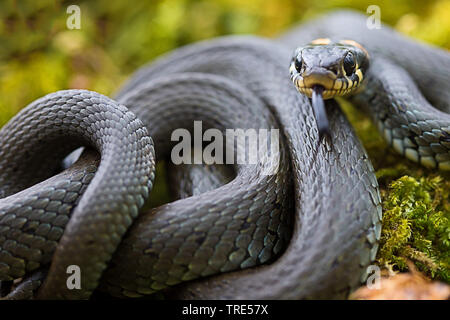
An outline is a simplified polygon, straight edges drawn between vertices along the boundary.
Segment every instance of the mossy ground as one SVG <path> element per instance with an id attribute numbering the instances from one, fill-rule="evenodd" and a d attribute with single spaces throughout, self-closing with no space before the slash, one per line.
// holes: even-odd
<path id="1" fill-rule="evenodd" d="M 437 172 L 423 168 L 395 153 L 382 139 L 377 130 L 370 120 L 349 104 L 343 103 L 343 107 L 349 119 L 363 143 L 375 168 L 383 205 L 383 215 L 380 247 L 377 257 L 377 264 L 390 270 L 404 271 L 408 270 L 407 260 L 414 262 L 417 268 L 431 278 L 450 283 L 450 174 L 445 172 Z"/>
<path id="2" fill-rule="evenodd" d="M 112 96 L 129 74 L 143 64 L 168 51 L 185 44 L 225 34 L 251 33 L 266 36 L 274 36 L 294 24 L 335 8 L 351 7 L 364 12 L 374 1 L 330 0 L 317 1 L 309 0 L 158 0 L 131 4 L 127 1 L 77 1 L 81 8 L 82 30 L 67 30 L 66 25 L 66 8 L 73 2 L 48 0 L 23 2 L 10 0 L 0 2 L 0 127 L 22 108 L 35 99 L 53 91 L 69 88 L 85 88 Z M 382 194 L 384 213 L 381 245 L 378 257 L 378 264 L 401 270 L 406 270 L 406 259 L 413 260 L 419 268 L 431 277 L 449 282 L 449 246 L 450 240 L 449 175 L 424 169 L 398 155 L 389 149 L 367 117 L 346 103 L 344 109 L 367 150 L 376 170 Z M 382 20 L 405 34 L 445 48 L 450 48 L 450 0 L 427 1 L 413 0 L 396 1 L 376 1 L 380 7 Z M 154 204 L 167 201 L 167 193 L 163 179 L 158 178 Z"/>

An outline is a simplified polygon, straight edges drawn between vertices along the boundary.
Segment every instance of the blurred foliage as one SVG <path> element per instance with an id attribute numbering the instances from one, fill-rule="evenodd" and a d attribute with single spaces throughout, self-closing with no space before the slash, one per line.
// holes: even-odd
<path id="1" fill-rule="evenodd" d="M 70 88 L 85 88 L 111 96 L 134 70 L 158 56 L 179 46 L 196 41 L 227 34 L 251 33 L 270 37 L 275 36 L 295 24 L 336 8 L 352 8 L 365 12 L 368 6 L 374 4 L 380 5 L 382 21 L 402 32 L 418 39 L 446 48 L 450 48 L 450 0 L 427 1 L 417 0 L 380 1 L 332 0 L 313 1 L 309 0 L 169 0 L 134 1 L 102 0 L 97 1 L 17 0 L 0 1 L 0 127 L 22 108 L 35 99 L 53 91 Z M 448 245 L 438 245 L 434 230 L 430 236 L 429 225 L 435 217 L 446 216 L 447 226 L 441 230 L 448 241 L 449 232 L 448 221 L 449 207 L 441 202 L 435 203 L 436 194 L 447 195 L 449 175 L 426 170 L 399 156 L 389 149 L 367 117 L 345 102 L 344 109 L 367 150 L 376 170 L 382 193 L 386 215 L 394 220 L 384 221 L 383 243 L 390 246 L 381 248 L 381 262 L 392 263 L 403 269 L 402 257 L 413 257 L 404 250 L 408 246 L 415 252 L 425 252 L 427 258 L 439 264 L 445 253 L 448 268 Z M 74 3 L 81 7 L 81 30 L 70 30 L 66 28 L 67 7 Z M 392 223 L 410 231 L 396 235 L 392 230 Z M 402 249 L 393 245 L 389 237 L 401 237 Z M 158 188 L 158 198 L 163 197 L 165 188 Z M 436 271 L 444 279 L 449 277 Z M 411 222 L 417 218 L 417 223 Z"/>
<path id="2" fill-rule="evenodd" d="M 268 36 L 274 36 L 296 23 L 335 8 L 349 7 L 364 11 L 372 3 L 380 6 L 382 20 L 413 36 L 446 48 L 450 48 L 450 0 L 431 1 L 411 0 L 388 1 L 298 0 L 167 0 L 137 1 L 133 2 L 113 0 L 86 1 L 28 0 L 7 0 L 0 3 L 0 127 L 21 108 L 38 97 L 60 89 L 73 88 L 86 88 L 108 95 L 112 95 L 129 74 L 143 64 L 168 51 L 185 44 L 225 34 L 250 33 Z M 66 26 L 67 6 L 77 4 L 81 9 L 81 30 L 68 30 Z"/>

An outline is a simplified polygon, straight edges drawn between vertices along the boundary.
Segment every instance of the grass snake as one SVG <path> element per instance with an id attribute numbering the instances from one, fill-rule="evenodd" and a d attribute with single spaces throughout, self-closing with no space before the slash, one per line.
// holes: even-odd
<path id="1" fill-rule="evenodd" d="M 450 169 L 450 92 L 449 87 L 450 55 L 445 51 L 412 41 L 384 25 L 379 31 L 366 28 L 366 17 L 351 11 L 338 11 L 304 24 L 274 40 L 250 36 L 232 36 L 210 40 L 180 48 L 136 72 L 113 100 L 100 94 L 84 90 L 59 91 L 34 101 L 0 130 L 0 279 L 7 299 L 88 299 L 96 289 L 120 297 L 142 297 L 162 290 L 169 298 L 222 299 L 275 299 L 344 298 L 367 278 L 366 268 L 375 259 L 380 235 L 382 208 L 374 170 L 363 147 L 336 102 L 328 99 L 325 104 L 330 139 L 321 139 L 310 98 L 298 93 L 290 78 L 288 69 L 295 48 L 316 38 L 350 39 L 363 45 L 372 57 L 363 89 L 349 99 L 358 106 L 367 110 L 388 142 L 403 155 L 428 167 L 445 170 Z M 227 128 L 280 129 L 279 162 L 262 155 L 255 164 L 170 166 L 171 186 L 178 190 L 176 201 L 151 209 L 141 210 L 154 184 L 155 160 L 168 160 L 173 144 L 170 137 L 174 129 L 185 128 L 193 133 L 195 120 L 202 120 L 203 129 L 214 128 L 224 132 Z M 68 265 L 81 267 L 81 289 L 69 290 L 66 285 Z M 68 168 L 62 169 L 61 164 L 70 152 L 84 146 L 83 154 Z M 10 289 L 13 279 L 23 279 Z"/>

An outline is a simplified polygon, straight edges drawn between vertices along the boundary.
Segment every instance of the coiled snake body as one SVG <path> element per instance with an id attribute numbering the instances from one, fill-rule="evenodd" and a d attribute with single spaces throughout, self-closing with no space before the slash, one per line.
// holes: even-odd
<path id="1" fill-rule="evenodd" d="M 450 169 L 449 69 L 450 57 L 446 52 L 407 40 L 384 25 L 381 30 L 367 30 L 364 16 L 350 12 L 338 12 L 306 24 L 275 41 L 250 36 L 226 37 L 181 48 L 136 73 L 114 100 L 93 92 L 78 90 L 60 91 L 36 100 L 0 130 L 0 280 L 24 279 L 7 298 L 88 298 L 96 288 L 121 297 L 143 296 L 165 289 L 169 297 L 184 298 L 273 299 L 342 298 L 366 279 L 366 267 L 376 258 L 382 212 L 377 183 L 370 160 L 335 101 L 329 100 L 326 105 L 330 126 L 330 139 L 320 139 L 310 100 L 297 92 L 287 71 L 294 47 L 320 37 L 355 39 L 371 53 L 372 64 L 365 88 L 352 99 L 359 106 L 367 108 L 389 142 L 408 158 L 437 169 Z M 178 193 L 181 199 L 145 212 L 139 212 L 152 187 L 156 159 L 168 159 L 172 145 L 170 135 L 177 128 L 192 129 L 195 120 L 202 120 L 203 128 L 280 129 L 279 162 L 262 155 L 256 164 L 237 164 L 225 173 L 207 166 L 172 168 L 174 177 L 184 176 L 184 180 L 174 179 L 185 191 Z M 72 264 L 81 269 L 81 289 L 67 289 L 67 268 Z M 63 172 L 59 166 L 67 154 L 81 146 L 88 147 L 77 162 Z M 224 175 L 229 183 L 215 182 Z"/>

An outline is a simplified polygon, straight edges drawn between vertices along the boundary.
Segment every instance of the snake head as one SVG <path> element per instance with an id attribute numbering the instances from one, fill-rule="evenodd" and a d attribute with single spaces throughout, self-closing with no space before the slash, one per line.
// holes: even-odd
<path id="1" fill-rule="evenodd" d="M 322 99 L 328 99 L 349 94 L 355 91 L 361 84 L 364 79 L 367 70 L 369 66 L 369 54 L 361 45 L 352 40 L 341 40 L 337 42 L 333 42 L 329 39 L 316 39 L 307 45 L 296 49 L 290 65 L 290 74 L 292 80 L 299 92 L 306 95 L 311 98 L 315 86 L 323 86 Z"/>
<path id="2" fill-rule="evenodd" d="M 361 45 L 352 40 L 342 40 L 338 42 L 333 42 L 329 39 L 316 39 L 307 45 L 296 49 L 290 65 L 290 72 L 292 80 L 299 92 L 306 95 L 311 98 L 320 138 L 326 136 L 330 136 L 329 124 L 325 108 L 324 99 L 328 99 L 349 94 L 353 92 L 360 87 L 369 66 L 369 54 Z"/>

